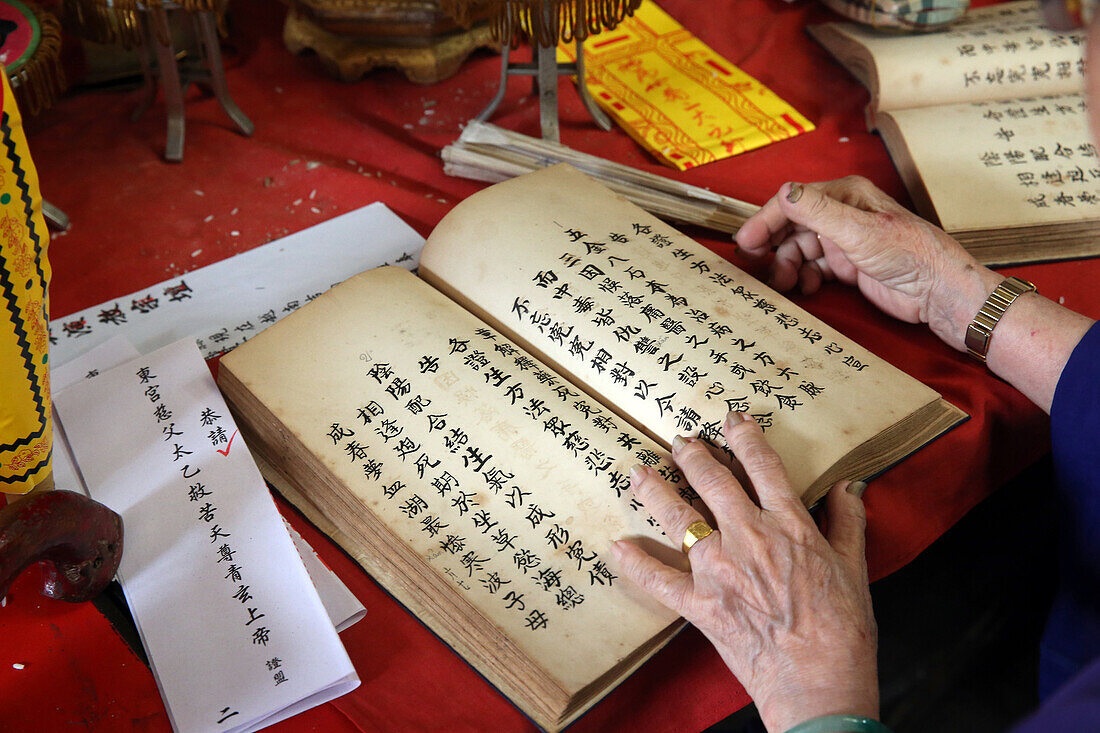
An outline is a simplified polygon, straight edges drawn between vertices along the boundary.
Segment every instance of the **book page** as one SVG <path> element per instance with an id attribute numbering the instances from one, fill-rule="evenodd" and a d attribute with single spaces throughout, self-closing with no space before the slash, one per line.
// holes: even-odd
<path id="1" fill-rule="evenodd" d="M 803 493 L 842 456 L 916 410 L 938 399 L 938 395 L 845 337 L 713 253 L 568 166 L 556 166 L 488 188 L 463 202 L 436 227 L 422 255 L 421 274 L 538 353 L 561 372 L 668 446 L 675 434 L 698 435 L 722 446 L 721 426 L 729 410 L 752 413 L 782 457 L 796 489 Z"/>
<path id="2" fill-rule="evenodd" d="M 188 273 L 50 321 L 52 370 L 116 336 L 125 336 L 140 352 L 148 353 L 184 337 L 192 335 L 206 359 L 222 355 L 323 293 L 337 282 L 367 269 L 391 263 L 414 270 L 424 239 L 382 203 L 373 203 Z M 371 232 L 370 240 L 364 240 L 363 232 Z"/>
<path id="3" fill-rule="evenodd" d="M 364 618 L 366 610 L 339 578 L 320 559 L 313 549 L 285 519 L 285 526 L 325 609 L 338 633 Z M 115 336 L 62 365 L 51 368 L 51 389 L 55 394 L 99 375 L 139 356 L 139 352 L 122 336 Z M 88 494 L 88 490 L 74 457 L 55 401 L 53 407 L 54 444 L 53 467 L 55 486 Z"/>
<path id="4" fill-rule="evenodd" d="M 665 538 L 629 490 L 628 467 L 643 461 L 679 484 L 685 497 L 694 498 L 663 450 L 422 281 L 400 268 L 382 268 L 352 278 L 223 359 L 222 370 L 229 370 L 346 489 L 355 509 L 329 518 L 345 532 L 369 512 L 455 592 L 572 694 L 587 686 L 675 621 L 677 617 L 619 578 L 608 562 L 611 539 L 637 538 L 670 562 L 685 563 L 677 545 Z M 411 571 L 402 581 L 387 584 L 387 589 L 416 612 L 425 607 L 423 582 Z M 437 618 L 421 618 L 450 644 L 456 637 Z M 305 487 L 315 501 L 326 484 L 319 479 Z M 379 549 L 348 547 L 356 557 Z M 482 673 L 498 684 L 492 673 L 474 660 Z"/>
<path id="5" fill-rule="evenodd" d="M 963 19 L 941 32 L 926 34 L 898 35 L 848 23 L 829 24 L 817 27 L 811 32 L 870 89 L 880 111 L 977 101 L 1077 92 L 1083 89 L 1085 29 L 1057 33 L 1044 27 L 1038 4 L 1032 0 L 1017 1 L 970 10 Z"/>
<path id="6" fill-rule="evenodd" d="M 880 115 L 885 126 L 892 122 L 924 184 L 941 225 L 948 231 L 1044 224 L 1100 217 L 1100 162 L 1089 131 L 1085 99 L 1079 94 L 1067 95 L 894 111 Z"/>
<path id="7" fill-rule="evenodd" d="M 360 682 L 278 512 L 192 339 L 185 339 L 76 383 L 54 395 L 56 406 L 89 496 L 121 514 L 125 525 L 124 554 L 117 574 L 175 731 L 241 732 L 257 729 L 350 691 Z"/>

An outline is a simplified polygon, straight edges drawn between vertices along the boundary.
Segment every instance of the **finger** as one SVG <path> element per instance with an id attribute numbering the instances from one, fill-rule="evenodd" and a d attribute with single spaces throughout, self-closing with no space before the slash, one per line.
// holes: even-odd
<path id="1" fill-rule="evenodd" d="M 744 517 L 757 510 L 728 467 L 718 461 L 702 441 L 685 441 L 681 439 L 673 441 L 673 458 L 689 483 L 704 501 L 713 514 L 720 530 L 728 528 L 735 522 L 744 521 Z"/>
<path id="2" fill-rule="evenodd" d="M 772 247 L 770 246 L 761 247 L 757 249 L 746 249 L 739 246 L 735 239 L 734 246 L 739 255 L 745 259 L 753 263 L 759 262 L 765 260 L 768 254 L 770 254 Z"/>
<path id="3" fill-rule="evenodd" d="M 667 565 L 653 557 L 632 542 L 622 540 L 613 542 L 611 546 L 612 554 L 619 567 L 621 574 L 650 594 L 659 602 L 673 611 L 683 615 L 693 592 L 694 584 L 691 573 L 678 570 Z"/>
<path id="4" fill-rule="evenodd" d="M 815 260 L 823 256 L 823 248 L 819 235 L 813 231 L 799 228 L 790 235 L 789 240 L 795 242 L 798 246 L 802 254 L 803 260 Z"/>
<path id="5" fill-rule="evenodd" d="M 729 449 L 711 442 L 700 439 L 698 439 L 706 445 L 717 461 L 730 470 L 734 477 L 745 492 L 749 495 L 751 499 L 754 494 L 751 490 L 751 486 L 743 467 Z"/>
<path id="6" fill-rule="evenodd" d="M 822 256 L 814 260 L 814 261 L 821 273 L 823 280 L 830 280 L 835 279 L 836 276 L 829 263 L 827 257 Z"/>
<path id="7" fill-rule="evenodd" d="M 820 184 L 785 184 L 775 198 L 776 204 L 782 213 L 770 215 L 772 221 L 788 221 L 814 231 L 834 243 L 850 256 L 873 246 L 877 220 L 875 214 L 840 200 L 832 194 L 838 194 L 849 200 L 859 200 L 859 194 L 853 191 L 853 183 L 843 180 Z"/>
<path id="8" fill-rule="evenodd" d="M 791 222 L 780 206 L 776 195 L 769 200 L 740 227 L 734 238 L 740 248 L 748 252 L 762 253 L 772 248 L 775 243 L 773 237 L 784 232 Z"/>
<path id="9" fill-rule="evenodd" d="M 867 212 L 880 212 L 887 211 L 905 214 L 910 213 L 891 197 L 866 178 L 856 175 L 851 175 L 842 178 L 826 181 L 815 185 L 828 195 L 841 202 Z"/>
<path id="10" fill-rule="evenodd" d="M 804 260 L 801 250 L 795 241 L 787 239 L 777 247 L 775 259 L 773 260 L 771 278 L 769 283 L 772 288 L 780 292 L 784 292 L 795 286 L 798 281 L 798 274 Z"/>
<path id="11" fill-rule="evenodd" d="M 762 251 L 766 252 L 775 249 L 793 233 L 794 228 L 793 224 L 788 223 L 787 225 L 783 226 L 778 230 L 773 232 L 769 240 L 769 245 Z"/>
<path id="12" fill-rule="evenodd" d="M 704 521 L 704 517 L 681 497 L 673 487 L 651 468 L 638 465 L 631 468 L 630 481 L 634 493 L 672 541 L 678 543 L 682 542 L 688 526 L 697 521 Z"/>
<path id="13" fill-rule="evenodd" d="M 866 575 L 866 557 L 865 552 L 866 532 L 866 516 L 861 494 L 866 484 L 860 481 L 853 482 L 843 481 L 835 485 L 830 491 L 827 497 L 828 524 L 826 536 L 833 549 Z"/>
<path id="14" fill-rule="evenodd" d="M 691 440 L 698 440 L 704 444 L 719 463 L 728 469 L 755 507 L 756 505 L 756 494 L 743 467 L 729 448 L 700 438 L 692 438 Z"/>
<path id="15" fill-rule="evenodd" d="M 799 511 L 809 517 L 800 499 L 795 495 L 786 472 L 778 455 L 767 441 L 761 428 L 751 416 L 743 413 L 730 413 L 724 425 L 724 433 L 729 446 L 743 466 L 756 492 L 761 508 L 771 511 Z"/>
<path id="16" fill-rule="evenodd" d="M 839 281 L 849 284 L 855 284 L 857 276 L 857 269 L 838 246 L 826 237 L 821 238 L 824 251 L 824 258 L 828 267 Z"/>
<path id="17" fill-rule="evenodd" d="M 805 263 L 800 269 L 798 275 L 798 280 L 801 293 L 805 295 L 811 295 L 817 292 L 821 287 L 823 280 L 823 275 L 816 261 L 810 261 Z"/>
<path id="18" fill-rule="evenodd" d="M 819 288 L 821 279 L 807 283 L 806 277 L 802 272 L 808 262 L 817 262 L 819 267 L 825 260 L 822 240 L 815 232 L 800 228 L 789 235 L 785 241 L 777 248 L 772 267 L 773 274 L 770 286 L 782 292 L 788 290 L 796 284 L 802 284 L 802 292 L 808 294 L 816 291 L 815 282 Z M 823 279 L 827 279 L 822 270 Z"/>

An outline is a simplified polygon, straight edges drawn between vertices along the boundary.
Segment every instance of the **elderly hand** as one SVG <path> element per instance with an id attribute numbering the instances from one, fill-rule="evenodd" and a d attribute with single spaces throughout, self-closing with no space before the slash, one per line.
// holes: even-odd
<path id="1" fill-rule="evenodd" d="M 960 244 L 940 229 L 908 211 L 864 178 L 853 176 L 822 183 L 788 183 L 753 216 L 748 219 L 734 238 L 748 256 L 761 256 L 775 248 L 771 285 L 782 292 L 799 284 L 806 295 L 816 291 L 824 279 L 834 278 L 859 287 L 866 297 L 891 316 L 910 322 L 926 322 L 941 339 L 958 350 L 966 350 L 963 341 L 967 324 L 1002 277 L 979 264 Z"/>
<path id="2" fill-rule="evenodd" d="M 760 503 L 755 504 L 732 473 L 697 439 L 675 441 L 673 459 L 713 513 L 717 531 L 699 541 L 689 550 L 691 572 L 683 572 L 662 563 L 631 542 L 618 541 L 612 546 L 623 575 L 699 628 L 716 648 L 727 665 L 752 697 L 769 731 L 782 731 L 816 716 L 844 713 L 877 717 L 876 627 L 872 612 L 864 550 L 864 512 L 860 497 L 845 490 L 849 482 L 838 483 L 829 494 L 827 538 L 823 536 L 792 488 L 780 460 L 751 416 L 731 412 L 724 426 L 725 438 L 744 470 Z M 703 517 L 652 469 L 637 467 L 630 472 L 633 490 L 670 539 L 679 542 L 689 525 Z"/>

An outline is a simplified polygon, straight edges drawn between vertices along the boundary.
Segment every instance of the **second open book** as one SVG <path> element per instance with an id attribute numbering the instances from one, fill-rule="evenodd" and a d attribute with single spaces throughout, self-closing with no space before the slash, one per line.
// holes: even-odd
<path id="1" fill-rule="evenodd" d="M 882 136 L 919 212 L 951 233 L 984 264 L 1003 264 L 1100 255 L 1100 161 L 1090 132 L 1084 96 L 1084 30 L 1061 33 L 1044 28 L 1038 2 L 1019 0 L 971 10 L 960 22 L 940 32 L 905 36 L 847 23 L 832 23 L 811 27 L 809 32 L 871 91 L 869 122 Z"/>
<path id="2" fill-rule="evenodd" d="M 407 607 L 541 726 L 556 730 L 574 719 L 668 640 L 683 623 L 618 576 L 608 554 L 611 539 L 635 538 L 668 562 L 685 566 L 679 539 L 665 537 L 628 490 L 631 465 L 651 464 L 698 504 L 671 462 L 669 446 L 675 435 L 699 435 L 722 447 L 721 425 L 729 410 L 748 411 L 761 423 L 807 505 L 840 479 L 870 477 L 964 418 L 932 390 L 894 368 L 712 253 L 571 168 L 558 166 L 489 187 L 456 207 L 432 233 L 421 259 L 420 279 L 396 267 L 376 270 L 351 278 L 223 358 L 219 380 L 250 446 L 269 466 L 269 477 Z"/>

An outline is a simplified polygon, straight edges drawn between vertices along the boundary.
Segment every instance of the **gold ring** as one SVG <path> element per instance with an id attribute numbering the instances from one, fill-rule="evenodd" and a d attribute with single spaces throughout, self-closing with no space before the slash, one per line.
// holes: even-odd
<path id="1" fill-rule="evenodd" d="M 699 541 L 711 535 L 715 530 L 704 521 L 700 520 L 694 522 L 687 527 L 682 544 L 682 550 L 685 554 Z"/>

